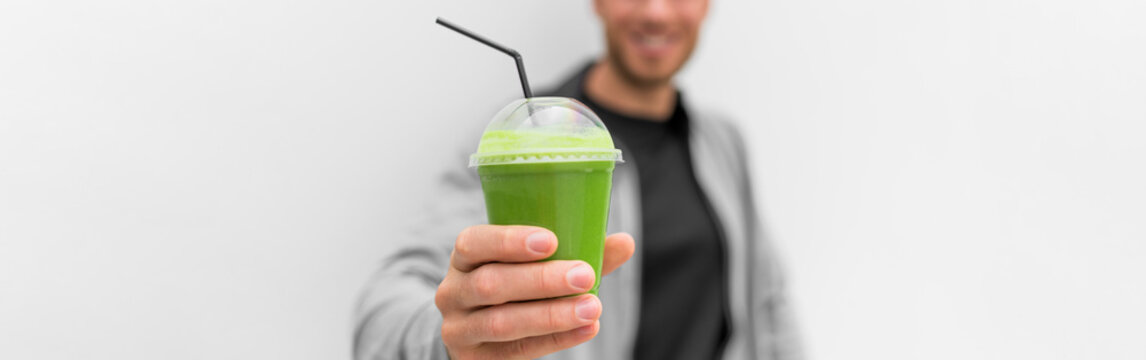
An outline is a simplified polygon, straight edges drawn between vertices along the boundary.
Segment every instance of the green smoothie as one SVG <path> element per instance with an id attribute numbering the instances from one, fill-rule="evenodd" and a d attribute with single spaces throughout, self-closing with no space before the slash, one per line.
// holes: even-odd
<path id="1" fill-rule="evenodd" d="M 545 260 L 581 260 L 591 264 L 598 278 L 589 293 L 597 294 L 600 280 L 613 170 L 616 162 L 620 160 L 620 152 L 614 148 L 611 136 L 597 117 L 588 108 L 572 99 L 560 98 L 532 98 L 511 103 L 494 120 L 483 135 L 477 151 L 471 158 L 471 166 L 476 166 L 482 185 L 489 223 L 496 225 L 527 225 L 543 227 L 554 232 L 559 240 L 556 252 Z"/>
<path id="2" fill-rule="evenodd" d="M 597 274 L 597 280 L 590 293 L 597 294 L 603 257 L 603 247 L 607 223 L 612 174 L 615 164 L 611 161 L 492 165 L 478 167 L 484 194 L 489 223 L 497 225 L 529 225 L 547 228 L 555 233 L 559 242 L 556 252 L 545 260 L 583 260 L 590 264 Z"/>

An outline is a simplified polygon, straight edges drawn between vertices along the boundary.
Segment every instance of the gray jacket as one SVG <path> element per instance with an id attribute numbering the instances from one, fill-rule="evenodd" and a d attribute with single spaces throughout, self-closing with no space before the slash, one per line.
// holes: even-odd
<path id="1" fill-rule="evenodd" d="M 690 143 L 697 180 L 716 212 L 726 242 L 730 333 L 724 353 L 724 359 L 752 359 L 791 360 L 800 358 L 799 345 L 778 267 L 761 227 L 755 207 L 743 139 L 734 125 L 715 115 L 686 106 L 690 112 Z M 356 313 L 354 355 L 356 359 L 448 359 L 440 337 L 441 316 L 434 304 L 434 294 L 448 267 L 452 245 L 458 233 L 466 227 L 487 222 L 480 184 L 475 172 L 458 161 L 459 166 L 443 175 L 430 224 L 414 234 L 415 245 L 405 247 L 388 257 L 366 286 Z M 632 234 L 638 243 L 636 254 L 625 264 L 602 280 L 599 291 L 603 309 L 600 334 L 588 342 L 548 356 L 544 359 L 623 359 L 631 357 L 640 314 L 641 246 L 641 214 L 636 163 L 629 161 L 616 166 L 608 233 L 624 231 Z M 583 74 L 560 87 L 553 95 L 579 98 Z M 472 149 L 464 149 L 459 154 L 462 160 Z"/>

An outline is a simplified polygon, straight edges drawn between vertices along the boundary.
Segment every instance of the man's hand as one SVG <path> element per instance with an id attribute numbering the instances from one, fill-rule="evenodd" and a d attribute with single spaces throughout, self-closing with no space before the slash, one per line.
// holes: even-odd
<path id="1" fill-rule="evenodd" d="M 597 296 L 588 294 L 572 297 L 560 297 L 585 292 L 592 288 L 596 277 L 591 267 L 585 262 L 559 260 L 543 262 L 535 262 L 551 255 L 557 249 L 557 239 L 553 233 L 541 227 L 480 225 L 467 228 L 457 238 L 451 258 L 451 266 L 436 293 L 435 302 L 443 316 L 442 339 L 452 359 L 518 359 L 535 358 L 588 341 L 597 334 L 602 306 Z M 602 273 L 608 274 L 630 258 L 635 248 L 634 239 L 624 232 L 606 237 Z"/>

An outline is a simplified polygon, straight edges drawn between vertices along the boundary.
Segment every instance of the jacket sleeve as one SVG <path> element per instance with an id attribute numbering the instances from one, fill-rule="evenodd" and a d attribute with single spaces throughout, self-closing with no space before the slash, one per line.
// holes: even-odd
<path id="1" fill-rule="evenodd" d="M 752 303 L 757 318 L 754 341 L 757 345 L 757 353 L 761 359 L 792 360 L 801 360 L 805 357 L 793 310 L 789 300 L 783 268 L 764 225 L 755 200 L 751 163 L 747 146 L 739 130 L 729 122 L 730 135 L 736 148 L 743 173 L 740 177 L 745 180 L 741 185 L 743 193 L 746 199 L 744 212 L 749 223 L 749 240 L 755 257 L 753 274 L 758 290 L 753 296 Z"/>
<path id="2" fill-rule="evenodd" d="M 407 359 L 448 359 L 440 334 L 442 318 L 434 303 L 436 289 L 448 270 L 450 253 L 457 234 L 466 227 L 486 222 L 479 181 L 473 171 L 462 166 L 443 175 L 426 215 L 402 242 L 409 245 L 401 246 L 383 260 L 379 269 L 368 281 L 362 293 L 355 314 L 354 358 L 358 360 Z"/>
<path id="3" fill-rule="evenodd" d="M 768 259 L 763 259 L 758 263 L 769 267 L 757 273 L 769 278 L 763 281 L 771 284 L 755 302 L 761 312 L 759 316 L 762 324 L 757 333 L 757 341 L 769 345 L 762 348 L 768 353 L 766 358 L 780 360 L 800 360 L 805 358 L 802 349 L 802 345 L 796 324 L 794 312 L 790 303 L 781 267 L 771 249 L 757 250 L 757 253 L 771 254 Z M 770 246 L 766 241 L 760 241 L 761 237 L 757 231 L 756 239 L 760 246 Z"/>

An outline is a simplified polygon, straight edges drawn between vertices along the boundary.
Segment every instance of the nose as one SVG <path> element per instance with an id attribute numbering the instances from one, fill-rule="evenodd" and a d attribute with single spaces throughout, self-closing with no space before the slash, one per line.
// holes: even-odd
<path id="1" fill-rule="evenodd" d="M 661 25 L 668 21 L 672 17 L 673 11 L 671 2 L 676 0 L 646 0 L 640 10 L 641 18 L 644 22 L 653 25 Z"/>

